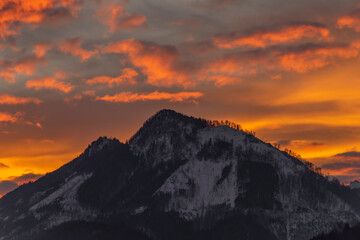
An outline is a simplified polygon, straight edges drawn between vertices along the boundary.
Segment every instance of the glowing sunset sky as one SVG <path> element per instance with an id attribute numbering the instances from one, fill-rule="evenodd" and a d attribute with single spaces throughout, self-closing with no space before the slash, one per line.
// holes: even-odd
<path id="1" fill-rule="evenodd" d="M 4 193 L 4 189 L 15 182 L 20 184 L 53 170 L 77 156 L 94 139 L 106 135 L 125 141 L 140 127 L 145 120 L 160 109 L 169 108 L 186 114 L 209 119 L 227 119 L 241 124 L 244 128 L 254 130 L 261 139 L 282 144 L 282 148 L 290 148 L 346 182 L 360 177 L 360 2 L 352 0 L 172 0 L 0 0 L 0 195 Z"/>

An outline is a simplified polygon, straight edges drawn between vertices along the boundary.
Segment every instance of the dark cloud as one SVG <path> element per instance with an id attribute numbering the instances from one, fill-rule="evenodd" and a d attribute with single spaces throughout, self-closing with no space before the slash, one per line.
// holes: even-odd
<path id="1" fill-rule="evenodd" d="M 289 140 L 280 140 L 276 142 L 281 145 L 287 146 L 291 144 L 291 140 L 287 139 Z"/>
<path id="2" fill-rule="evenodd" d="M 285 140 L 281 140 L 277 141 L 277 143 L 284 147 L 292 147 L 301 148 L 318 147 L 324 146 L 324 144 L 323 143 L 315 142 L 303 141 L 299 141 L 287 139 Z"/>
<path id="3" fill-rule="evenodd" d="M 321 166 L 323 169 L 330 170 L 339 170 L 351 168 L 360 168 L 360 160 L 356 161 L 350 161 L 342 160 L 344 161 L 340 161 L 329 163 L 324 164 Z"/>
<path id="4" fill-rule="evenodd" d="M 200 55 L 206 54 L 212 51 L 216 50 L 216 48 L 212 40 L 204 40 L 204 41 L 198 42 L 188 42 L 184 43 L 181 45 L 179 47 L 183 53 L 188 54 L 202 54 Z"/>
<path id="5" fill-rule="evenodd" d="M 330 157 L 325 158 L 327 159 L 321 159 L 324 161 L 329 163 L 322 164 L 322 168 L 332 170 L 353 169 L 353 170 L 360 169 L 360 152 L 354 151 L 351 151 L 347 152 L 339 153 Z"/>
<path id="6" fill-rule="evenodd" d="M 325 142 L 329 144 L 335 144 L 339 142 L 344 143 L 352 143 L 356 142 L 360 140 L 360 127 L 354 126 L 334 126 L 322 124 L 290 124 L 284 125 L 276 126 L 276 128 L 261 128 L 256 130 L 259 134 L 267 137 L 265 138 L 276 140 L 286 139 L 287 136 L 292 139 L 303 140 L 307 140 L 311 142 Z M 271 136 L 271 138 L 268 137 Z"/>
<path id="7" fill-rule="evenodd" d="M 313 142 L 308 145 L 313 146 L 324 146 L 324 144 L 323 143 Z"/>
<path id="8" fill-rule="evenodd" d="M 347 174 L 352 175 L 357 179 L 360 179 L 360 168 L 353 168 L 355 169 L 351 169 L 347 171 Z"/>
<path id="9" fill-rule="evenodd" d="M 26 174 L 24 174 L 20 176 L 14 177 L 11 178 L 11 181 L 17 183 L 17 184 L 21 184 L 26 183 L 30 181 L 34 181 L 38 179 L 43 176 L 42 174 L 28 173 Z"/>
<path id="10" fill-rule="evenodd" d="M 197 0 L 193 2 L 193 6 L 199 7 L 202 8 L 216 9 L 220 7 L 223 7 L 228 5 L 242 2 L 244 0 Z"/>
<path id="11" fill-rule="evenodd" d="M 348 157 L 359 158 L 360 160 L 360 152 L 356 151 L 349 151 L 351 152 L 347 152 L 336 154 L 335 157 Z"/>
<path id="12" fill-rule="evenodd" d="M 8 166 L 2 163 L 0 163 L 0 169 L 3 168 L 10 168 Z"/>
<path id="13" fill-rule="evenodd" d="M 342 182 L 347 183 L 360 178 L 360 152 L 354 151 L 349 151 L 347 152 L 339 153 L 332 156 L 328 157 L 309 159 L 309 161 L 314 162 L 321 162 L 320 167 L 332 175 L 340 179 Z"/>
<path id="14" fill-rule="evenodd" d="M 61 8 L 47 9 L 44 11 L 45 17 L 45 22 L 46 20 L 48 25 L 49 21 L 53 24 L 59 24 L 59 20 L 61 20 L 62 21 L 71 19 L 73 17 L 72 13 L 70 9 L 65 7 L 59 7 Z"/>

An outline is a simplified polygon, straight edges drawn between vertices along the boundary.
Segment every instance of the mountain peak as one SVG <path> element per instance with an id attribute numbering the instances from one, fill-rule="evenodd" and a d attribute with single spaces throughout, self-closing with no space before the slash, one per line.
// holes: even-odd
<path id="1" fill-rule="evenodd" d="M 114 138 L 109 138 L 105 136 L 101 136 L 103 137 L 100 137 L 95 141 L 92 142 L 84 152 L 85 155 L 89 157 L 95 154 L 103 149 L 104 147 L 113 143 L 118 143 L 119 141 L 118 139 Z"/>
<path id="2" fill-rule="evenodd" d="M 169 133 L 170 132 L 174 132 L 178 131 L 186 126 L 193 128 L 203 128 L 208 126 L 207 121 L 199 118 L 195 118 L 191 116 L 187 116 L 170 109 L 163 109 L 158 112 L 147 120 L 136 134 L 130 139 L 130 143 L 141 136 L 144 137 L 144 136 L 148 137 L 148 135 L 161 134 L 165 132 Z"/>
<path id="3" fill-rule="evenodd" d="M 153 116 L 157 116 L 172 115 L 184 115 L 180 113 L 179 113 L 174 110 L 170 109 L 163 109 L 159 111 Z"/>
<path id="4" fill-rule="evenodd" d="M 177 118 L 187 119 L 192 118 L 177 112 L 171 109 L 163 109 L 159 111 L 154 115 L 147 120 L 147 122 L 154 121 L 164 121 L 172 119 Z"/>

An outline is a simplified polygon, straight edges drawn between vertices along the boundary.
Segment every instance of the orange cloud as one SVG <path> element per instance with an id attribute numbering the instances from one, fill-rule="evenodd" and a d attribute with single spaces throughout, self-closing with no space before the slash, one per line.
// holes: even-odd
<path id="1" fill-rule="evenodd" d="M 109 26 L 110 30 L 108 30 L 112 33 L 118 30 L 136 28 L 134 27 L 139 27 L 144 25 L 146 21 L 146 16 L 136 13 L 131 13 L 125 10 L 125 3 L 121 4 L 119 4 L 109 3 L 109 4 L 105 6 L 96 13 L 97 18 L 104 24 L 108 26 Z"/>
<path id="2" fill-rule="evenodd" d="M 147 83 L 157 86 L 167 86 L 178 85 L 186 87 L 194 85 L 194 81 L 189 79 L 185 73 L 180 70 L 178 66 L 179 54 L 176 48 L 169 46 L 163 46 L 151 43 L 145 43 L 132 39 L 110 44 L 101 51 L 104 53 L 115 53 L 128 55 L 133 65 L 141 69 L 144 74 L 147 75 Z"/>
<path id="3" fill-rule="evenodd" d="M 56 142 L 54 140 L 50 139 L 45 139 L 40 142 L 42 143 L 49 144 L 53 144 Z"/>
<path id="4" fill-rule="evenodd" d="M 34 48 L 33 53 L 37 55 L 36 56 L 40 58 L 44 56 L 45 56 L 45 55 L 53 46 L 53 44 L 49 42 L 44 42 L 46 43 L 39 43 L 34 45 Z"/>
<path id="5" fill-rule="evenodd" d="M 67 75 L 65 73 L 61 72 L 55 72 L 54 77 L 58 79 L 66 79 L 67 77 Z"/>
<path id="6" fill-rule="evenodd" d="M 215 85 L 219 87 L 224 85 L 238 83 L 242 80 L 243 77 L 252 76 L 262 71 L 267 70 L 273 70 L 272 62 L 269 63 L 268 58 L 265 54 L 257 55 L 259 54 L 252 55 L 244 54 L 234 54 L 224 56 L 214 60 L 209 63 L 202 69 L 201 74 L 201 78 L 206 81 L 210 82 L 214 82 Z"/>
<path id="7" fill-rule="evenodd" d="M 295 25 L 283 27 L 272 31 L 259 31 L 246 35 L 240 35 L 236 33 L 228 34 L 224 35 L 220 35 L 213 38 L 215 45 L 221 48 L 226 48 L 231 49 L 241 47 L 259 47 L 264 48 L 268 46 L 276 45 L 284 43 L 288 43 L 300 40 L 306 38 L 328 39 L 330 31 L 326 28 L 321 26 L 309 24 L 302 24 L 300 25 Z"/>
<path id="8" fill-rule="evenodd" d="M 204 96 L 203 93 L 197 92 L 184 92 L 174 93 L 160 92 L 156 91 L 151 93 L 146 94 L 142 94 L 129 92 L 125 92 L 121 93 L 111 96 L 107 95 L 103 97 L 97 97 L 96 100 L 98 100 L 116 103 L 127 103 L 139 101 L 146 101 L 163 100 L 167 100 L 171 102 L 182 102 L 186 100 L 193 99 L 197 99 Z"/>
<path id="9" fill-rule="evenodd" d="M 13 123 L 17 122 L 20 118 L 21 117 L 21 113 L 13 114 L 8 113 L 4 112 L 0 112 L 0 123 L 5 122 Z"/>
<path id="10" fill-rule="evenodd" d="M 0 73 L 0 78 L 12 83 L 15 82 L 15 73 L 14 71 L 9 69 L 4 69 L 6 70 L 1 70 Z"/>
<path id="11" fill-rule="evenodd" d="M 98 50 L 94 50 L 92 51 L 81 48 L 82 42 L 82 40 L 78 37 L 79 38 L 67 39 L 59 43 L 58 46 L 59 50 L 63 52 L 64 53 L 70 54 L 72 55 L 80 58 L 82 62 L 83 62 L 87 60 L 93 56 L 97 54 L 98 54 Z"/>
<path id="12" fill-rule="evenodd" d="M 15 82 L 16 74 L 28 75 L 28 76 L 33 74 L 36 69 L 38 64 L 42 64 L 46 63 L 46 59 L 37 57 L 32 55 L 28 56 L 26 56 L 22 58 L 17 61 L 12 62 L 10 61 L 0 60 L 0 77 L 7 81 L 12 83 Z"/>
<path id="13" fill-rule="evenodd" d="M 83 91 L 82 94 L 86 96 L 90 96 L 94 97 L 96 94 L 94 90 L 86 90 L 88 91 Z"/>
<path id="14" fill-rule="evenodd" d="M 100 84 L 108 84 L 109 87 L 113 87 L 114 85 L 127 84 L 132 85 L 136 84 L 135 76 L 136 78 L 138 75 L 138 74 L 134 69 L 130 68 L 126 68 L 122 70 L 122 74 L 119 76 L 114 78 L 107 76 L 100 76 L 90 79 L 86 81 L 89 85 Z"/>
<path id="15" fill-rule="evenodd" d="M 0 3 L 0 37 L 4 38 L 8 36 L 14 35 L 19 33 L 21 24 L 37 24 L 43 22 L 48 19 L 51 19 L 64 16 L 61 14 L 55 14 L 57 10 L 62 9 L 65 7 L 72 7 L 73 4 L 75 8 L 75 1 L 71 0 L 8 0 L 2 0 Z M 74 14 L 74 8 L 71 8 L 71 9 Z"/>
<path id="16" fill-rule="evenodd" d="M 56 78 L 52 77 L 44 77 L 46 78 L 38 79 L 34 79 L 27 81 L 26 86 L 28 88 L 33 88 L 36 90 L 46 89 L 57 90 L 66 93 L 68 93 L 74 89 L 74 85 L 73 87 L 70 83 L 65 83 L 57 80 Z"/>
<path id="17" fill-rule="evenodd" d="M 241 78 L 235 76 L 221 75 L 219 74 L 217 75 L 210 76 L 206 79 L 209 81 L 214 82 L 215 86 L 219 87 L 230 84 L 233 84 L 241 81 Z"/>
<path id="18" fill-rule="evenodd" d="M 214 60 L 202 69 L 202 78 L 208 81 L 214 81 L 216 86 L 221 86 L 227 84 L 241 81 L 241 78 L 272 71 L 287 71 L 291 72 L 304 73 L 324 67 L 339 62 L 340 60 L 353 59 L 360 56 L 360 41 L 356 41 L 348 45 L 340 45 L 306 46 L 291 50 L 278 48 L 259 51 L 232 53 Z"/>
<path id="19" fill-rule="evenodd" d="M 314 69 L 318 69 L 327 65 L 331 64 L 336 58 L 347 59 L 357 57 L 359 54 L 359 49 L 356 45 L 352 45 L 349 47 L 344 47 L 340 46 L 321 48 L 315 49 L 311 49 L 296 53 L 297 52 L 282 54 L 284 55 L 279 56 L 279 61 L 283 69 L 289 71 L 295 71 L 300 73 L 304 73 Z"/>
<path id="20" fill-rule="evenodd" d="M 83 98 L 81 94 L 77 94 L 71 97 L 67 97 L 63 100 L 69 104 L 73 104 L 78 101 L 82 100 L 82 98 Z"/>
<path id="21" fill-rule="evenodd" d="M 337 20 L 337 24 L 336 26 L 341 29 L 345 28 L 349 28 L 353 29 L 357 32 L 360 32 L 360 11 L 358 11 L 353 14 L 352 14 L 345 16 L 342 17 Z"/>
<path id="22" fill-rule="evenodd" d="M 0 94 L 0 105 L 11 105 L 26 104 L 30 103 L 39 104 L 43 101 L 36 98 L 28 98 L 18 97 L 6 94 L 2 94 L 1 96 Z"/>

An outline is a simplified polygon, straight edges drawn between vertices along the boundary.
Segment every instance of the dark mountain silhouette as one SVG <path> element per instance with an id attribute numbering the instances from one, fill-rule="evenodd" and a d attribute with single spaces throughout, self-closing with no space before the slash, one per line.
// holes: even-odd
<path id="1" fill-rule="evenodd" d="M 0 199 L 0 240 L 75 239 L 122 239 L 180 240 L 278 239 L 299 240 L 307 239 L 343 226 L 347 223 L 351 226 L 359 223 L 360 197 L 351 190 L 314 172 L 302 161 L 263 142 L 252 135 L 237 129 L 201 119 L 186 116 L 170 110 L 162 110 L 148 120 L 138 132 L 126 143 L 103 137 L 94 142 L 78 157 L 54 172 L 47 174 L 36 182 L 23 185 Z"/>

